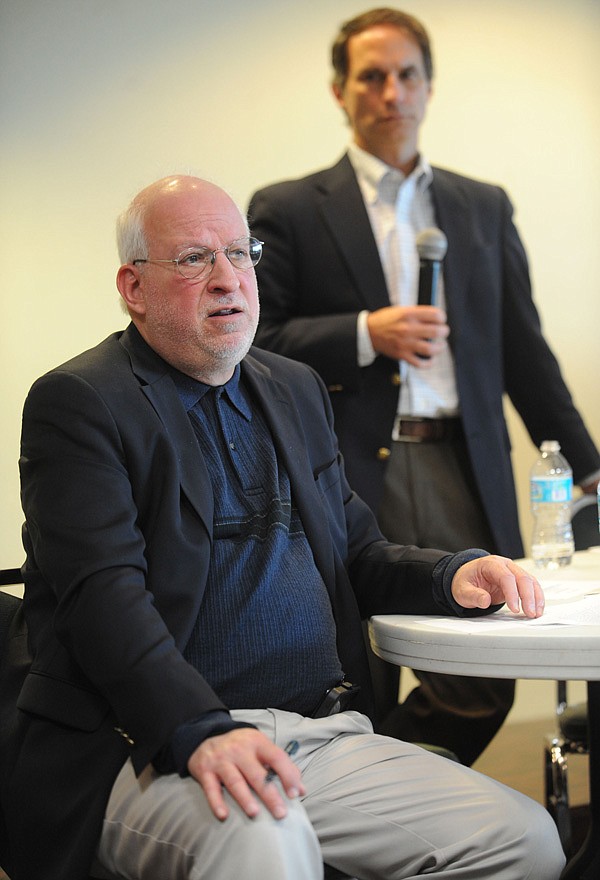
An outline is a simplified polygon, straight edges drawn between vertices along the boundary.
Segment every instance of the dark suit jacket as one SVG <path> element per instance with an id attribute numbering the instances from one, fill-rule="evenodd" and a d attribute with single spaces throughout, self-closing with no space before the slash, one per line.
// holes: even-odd
<path id="1" fill-rule="evenodd" d="M 115 776 L 129 753 L 138 773 L 150 762 L 180 723 L 224 706 L 200 674 L 181 656 L 202 602 L 210 556 L 213 504 L 210 481 L 193 431 L 166 366 L 132 327 L 39 379 L 30 392 L 24 408 L 21 457 L 22 500 L 26 518 L 24 541 L 26 550 L 24 614 L 10 644 L 8 661 L 0 679 L 0 738 L 1 802 L 11 848 L 12 880 L 77 880 L 86 876 L 99 835 L 105 807 Z M 244 381 L 263 410 L 290 478 L 292 489 L 314 557 L 330 595 L 338 628 L 338 650 L 346 676 L 363 686 L 363 710 L 369 707 L 369 684 L 359 618 L 371 613 L 400 610 L 439 614 L 442 606 L 433 598 L 431 571 L 443 553 L 395 547 L 383 541 L 369 508 L 349 489 L 336 444 L 327 393 L 317 375 L 305 366 L 256 349 L 242 363 Z"/>
<path id="2" fill-rule="evenodd" d="M 510 442 L 503 412 L 503 394 L 508 394 L 537 446 L 546 438 L 558 439 L 578 481 L 600 467 L 599 455 L 572 401 L 556 360 L 542 336 L 539 318 L 532 300 L 526 255 L 512 220 L 512 208 L 504 190 L 434 167 L 432 190 L 437 222 L 448 238 L 448 251 L 444 263 L 444 282 L 463 426 L 476 483 L 496 544 L 496 551 L 515 558 L 523 554 L 510 456 Z M 359 369 L 356 356 L 356 322 L 358 311 L 389 306 L 388 292 L 366 209 L 348 156 L 332 167 L 301 179 L 272 185 L 254 194 L 248 211 L 253 234 L 265 241 L 264 256 L 257 268 L 262 312 L 255 344 L 311 364 L 319 373 L 330 390 L 337 431 L 349 481 L 376 512 L 382 493 L 385 464 L 376 457 L 380 447 L 389 447 L 399 391 L 397 363 L 380 355 L 370 367 Z"/>

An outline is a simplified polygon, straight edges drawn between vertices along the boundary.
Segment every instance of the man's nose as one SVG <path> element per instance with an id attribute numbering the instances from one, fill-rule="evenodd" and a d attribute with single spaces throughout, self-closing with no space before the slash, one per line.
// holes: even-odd
<path id="1" fill-rule="evenodd" d="M 220 251 L 215 253 L 214 259 L 209 276 L 207 287 L 209 291 L 212 290 L 218 291 L 223 290 L 233 291 L 238 289 L 240 285 L 239 278 L 234 267 L 224 252 Z"/>
<path id="2" fill-rule="evenodd" d="M 405 91 L 405 87 L 397 73 L 391 72 L 386 77 L 383 90 L 385 100 L 395 103 L 401 101 L 404 97 Z"/>

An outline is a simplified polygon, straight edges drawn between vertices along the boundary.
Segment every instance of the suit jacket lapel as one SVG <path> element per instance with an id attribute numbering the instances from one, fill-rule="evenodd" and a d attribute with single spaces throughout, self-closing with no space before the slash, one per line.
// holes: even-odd
<path id="1" fill-rule="evenodd" d="M 447 236 L 448 248 L 443 266 L 445 290 L 448 314 L 455 334 L 465 313 L 466 305 L 466 296 L 469 284 L 471 260 L 470 260 L 472 225 L 468 203 L 462 192 L 443 170 L 433 168 L 432 196 L 437 223 Z"/>
<path id="2" fill-rule="evenodd" d="M 320 176 L 318 185 L 320 192 L 318 199 L 323 220 L 345 261 L 364 303 L 365 308 L 374 309 L 389 305 L 389 299 L 385 279 L 367 211 L 349 158 L 345 155 L 334 167 L 325 172 Z"/>
<path id="3" fill-rule="evenodd" d="M 186 412 L 177 394 L 164 362 L 143 340 L 136 329 L 131 324 L 121 337 L 121 343 L 128 351 L 134 373 L 140 382 L 141 389 L 155 410 L 179 455 L 182 488 L 210 534 L 212 534 L 213 512 L 214 507 L 212 490 L 209 475 L 199 450 L 198 443 Z"/>

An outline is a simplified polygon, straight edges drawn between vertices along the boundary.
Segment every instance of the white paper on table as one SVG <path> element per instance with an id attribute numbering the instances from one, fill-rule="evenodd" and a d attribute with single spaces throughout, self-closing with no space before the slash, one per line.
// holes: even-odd
<path id="1" fill-rule="evenodd" d="M 543 626 L 569 624 L 574 625 L 600 625 L 600 581 L 548 581 L 542 582 L 546 603 L 544 614 L 540 618 L 532 619 L 526 617 L 524 613 L 514 614 L 505 606 L 496 613 L 473 618 L 434 617 L 421 621 L 429 626 L 457 630 L 505 628 L 510 625 L 519 626 Z"/>

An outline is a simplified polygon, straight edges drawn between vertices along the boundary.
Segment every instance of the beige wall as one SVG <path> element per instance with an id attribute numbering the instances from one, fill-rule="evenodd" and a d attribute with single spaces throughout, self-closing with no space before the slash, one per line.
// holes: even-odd
<path id="1" fill-rule="evenodd" d="M 255 187 L 331 163 L 344 149 L 348 132 L 328 92 L 328 46 L 339 22 L 368 7 L 364 0 L 256 0 L 252 5 L 238 0 L 181 0 L 177 5 L 161 0 L 53 0 L 5 0 L 0 5 L 0 394 L 2 403 L 0 565 L 17 565 L 21 560 L 17 465 L 20 411 L 28 387 L 39 374 L 123 325 L 113 279 L 117 265 L 113 231 L 115 216 L 137 189 L 166 172 L 191 169 L 224 184 L 244 204 Z M 537 299 L 546 331 L 595 438 L 600 444 L 600 422 L 596 387 L 600 309 L 597 256 L 600 206 L 600 123 L 599 80 L 600 4 L 595 0 L 464 0 L 407 0 L 402 7 L 422 17 L 433 36 L 438 76 L 422 143 L 429 160 L 506 186 L 516 205 L 518 223 L 530 255 Z M 535 451 L 517 419 L 510 412 L 519 493 L 526 502 L 527 473 Z M 530 522 L 524 506 L 522 519 L 527 534 Z"/>

